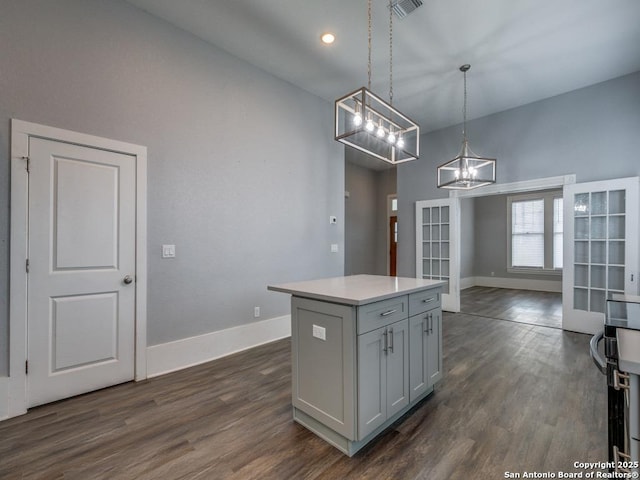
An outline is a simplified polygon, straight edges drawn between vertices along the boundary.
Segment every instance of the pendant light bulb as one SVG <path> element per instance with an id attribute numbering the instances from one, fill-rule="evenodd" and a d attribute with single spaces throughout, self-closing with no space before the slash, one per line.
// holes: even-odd
<path id="1" fill-rule="evenodd" d="M 395 144 L 396 140 L 396 136 L 393 131 L 394 130 L 390 129 L 387 139 L 387 141 L 391 144 Z"/>
<path id="2" fill-rule="evenodd" d="M 380 122 L 377 129 L 376 133 L 377 137 L 382 138 L 385 136 L 385 131 L 382 125 L 382 122 Z"/>
<path id="3" fill-rule="evenodd" d="M 357 127 L 359 127 L 362 123 L 362 116 L 360 112 L 358 111 L 356 111 L 353 117 L 353 124 Z"/>
<path id="4" fill-rule="evenodd" d="M 404 140 L 402 136 L 402 134 L 400 134 L 397 141 L 396 146 L 399 148 L 403 148 L 405 144 Z"/>
<path id="5" fill-rule="evenodd" d="M 365 129 L 369 132 L 373 132 L 375 127 L 373 122 L 371 118 L 368 118 L 366 122 Z"/>

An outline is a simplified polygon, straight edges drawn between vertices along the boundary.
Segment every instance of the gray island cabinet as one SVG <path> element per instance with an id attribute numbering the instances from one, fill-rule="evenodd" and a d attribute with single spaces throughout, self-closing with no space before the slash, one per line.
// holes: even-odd
<path id="1" fill-rule="evenodd" d="M 409 278 L 363 275 L 357 275 L 270 286 L 269 290 L 291 294 L 292 340 L 292 399 L 294 420 L 315 433 L 345 453 L 351 456 L 434 390 L 435 383 L 442 377 L 441 288 L 444 282 Z"/>

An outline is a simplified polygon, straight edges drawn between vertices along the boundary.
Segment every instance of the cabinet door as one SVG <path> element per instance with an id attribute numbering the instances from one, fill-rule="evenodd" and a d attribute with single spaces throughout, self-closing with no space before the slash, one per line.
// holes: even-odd
<path id="1" fill-rule="evenodd" d="M 355 389 L 356 361 L 354 349 L 355 343 L 355 308 L 347 306 L 301 298 L 292 297 L 292 405 L 349 439 L 355 439 L 356 430 L 355 411 L 356 394 Z M 319 336 L 316 331 L 324 332 L 324 336 Z"/>
<path id="2" fill-rule="evenodd" d="M 429 381 L 428 377 L 427 340 L 429 312 L 413 316 L 409 320 L 409 348 L 410 402 L 414 401 L 424 393 L 427 387 Z"/>
<path id="3" fill-rule="evenodd" d="M 427 349 L 428 381 L 427 388 L 433 385 L 442 378 L 442 309 L 435 309 L 429 312 L 429 321 L 427 337 Z"/>
<path id="4" fill-rule="evenodd" d="M 386 381 L 386 360 L 385 343 L 386 327 L 382 327 L 357 337 L 358 349 L 358 432 L 357 436 L 360 441 L 386 421 L 386 392 L 387 388 Z"/>
<path id="5" fill-rule="evenodd" d="M 407 319 L 394 323 L 388 327 L 388 345 L 386 359 L 386 386 L 387 406 L 386 413 L 388 418 L 394 415 L 409 404 L 409 341 L 408 318 Z"/>

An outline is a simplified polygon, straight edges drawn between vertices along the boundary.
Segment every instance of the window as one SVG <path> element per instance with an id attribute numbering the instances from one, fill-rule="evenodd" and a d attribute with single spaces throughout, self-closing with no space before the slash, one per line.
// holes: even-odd
<path id="1" fill-rule="evenodd" d="M 527 272 L 554 273 L 562 269 L 563 261 L 562 255 L 563 245 L 563 210 L 562 191 L 512 196 L 508 197 L 508 270 L 514 272 Z"/>
<path id="2" fill-rule="evenodd" d="M 544 199 L 535 200 L 513 201 L 511 204 L 512 230 L 512 241 L 511 245 L 512 251 L 512 256 L 511 267 L 533 267 L 544 268 Z"/>

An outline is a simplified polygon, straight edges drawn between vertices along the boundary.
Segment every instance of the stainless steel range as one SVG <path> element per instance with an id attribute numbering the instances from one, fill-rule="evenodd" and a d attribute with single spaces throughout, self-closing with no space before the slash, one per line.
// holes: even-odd
<path id="1" fill-rule="evenodd" d="M 612 466 L 611 471 L 637 475 L 639 471 L 640 451 L 640 296 L 624 295 L 613 295 L 607 300 L 604 330 L 592 338 L 590 348 L 591 355 L 598 368 L 607 376 L 608 394 L 608 441 L 609 461 Z M 604 357 L 598 349 L 598 344 L 604 340 Z"/>

